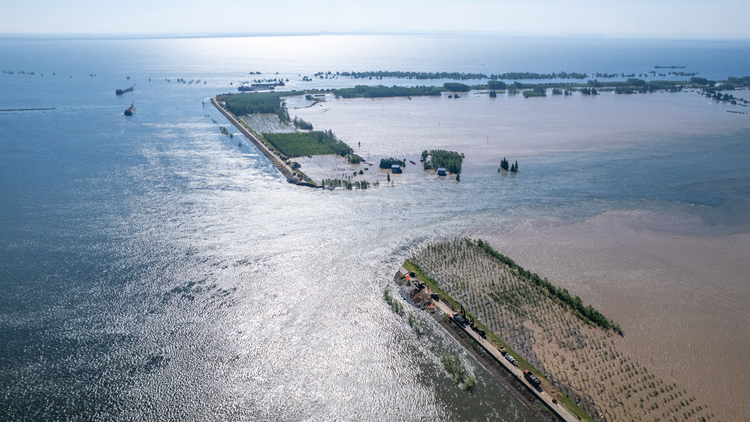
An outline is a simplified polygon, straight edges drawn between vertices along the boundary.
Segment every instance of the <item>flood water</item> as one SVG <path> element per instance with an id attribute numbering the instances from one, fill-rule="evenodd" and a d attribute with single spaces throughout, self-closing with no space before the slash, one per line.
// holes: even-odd
<path id="1" fill-rule="evenodd" d="M 533 416 L 422 314 L 431 331 L 421 337 L 381 299 L 399 266 L 417 244 L 467 235 L 487 237 L 503 253 L 574 292 L 620 323 L 632 344 L 630 352 L 673 374 L 680 385 L 705 385 L 699 394 L 722 418 L 735 419 L 744 412 L 739 394 L 713 391 L 725 375 L 718 366 L 735 368 L 737 391 L 748 385 L 747 342 L 740 323 L 748 318 L 747 256 L 750 116 L 725 112 L 734 109 L 691 93 L 530 98 L 517 96 L 334 101 L 293 112 L 352 145 L 360 141 L 363 156 L 417 156 L 423 149 L 444 148 L 466 153 L 461 183 L 408 168 L 394 186 L 355 191 L 305 189 L 290 185 L 256 149 L 221 135 L 218 125 L 228 126 L 215 109 L 201 104 L 217 93 L 229 92 L 253 70 L 290 79 L 289 88 L 306 87 L 297 76 L 325 70 L 376 70 L 384 65 L 396 70 L 465 71 L 646 71 L 665 50 L 708 77 L 742 76 L 749 46 L 696 43 L 689 48 L 659 42 L 631 41 L 648 52 L 648 62 L 592 60 L 588 55 L 528 55 L 522 47 L 545 43 L 502 41 L 506 58 L 476 63 L 470 55 L 494 43 L 484 38 L 449 42 L 419 38 L 281 37 L 246 39 L 117 40 L 0 40 L 4 67 L 16 73 L 0 75 L 0 109 L 49 108 L 53 111 L 0 111 L 0 284 L 0 413 L 9 420 L 534 420 Z M 461 390 L 441 367 L 442 353 L 459 353 L 478 381 L 474 394 Z M 705 344 L 729 344 L 710 354 L 721 357 L 695 372 L 695 337 Z M 613 57 L 635 45 L 622 41 L 591 40 L 587 47 Z M 519 176 L 497 174 L 501 157 L 519 161 Z M 310 87 L 349 86 L 363 81 L 314 81 Z M 117 98 L 113 91 L 136 83 L 135 92 Z M 132 119 L 121 115 L 133 100 L 138 110 Z M 453 67 L 444 50 L 470 64 Z M 579 47 L 558 45 L 563 52 Z"/>

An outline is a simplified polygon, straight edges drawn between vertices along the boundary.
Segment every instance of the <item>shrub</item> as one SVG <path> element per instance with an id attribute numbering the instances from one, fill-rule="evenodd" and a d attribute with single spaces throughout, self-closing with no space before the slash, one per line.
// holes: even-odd
<path id="1" fill-rule="evenodd" d="M 308 130 L 312 130 L 314 126 L 310 123 L 296 117 L 295 117 L 292 122 L 297 129 Z"/>
<path id="2" fill-rule="evenodd" d="M 468 85 L 459 83 L 444 83 L 444 88 L 452 92 L 468 92 L 470 89 Z"/>
<path id="3" fill-rule="evenodd" d="M 498 90 L 505 90 L 507 86 L 505 82 L 501 81 L 490 80 L 487 84 L 489 89 Z"/>
<path id="4" fill-rule="evenodd" d="M 443 363 L 445 368 L 449 373 L 453 375 L 455 381 L 460 382 L 464 374 L 465 370 L 458 357 L 454 355 L 450 354 L 444 354 L 441 359 Z"/>

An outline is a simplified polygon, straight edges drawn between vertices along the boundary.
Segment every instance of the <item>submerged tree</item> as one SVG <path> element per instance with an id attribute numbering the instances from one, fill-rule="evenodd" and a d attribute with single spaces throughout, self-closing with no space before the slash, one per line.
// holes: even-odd
<path id="1" fill-rule="evenodd" d="M 509 169 L 509 164 L 506 158 L 504 157 L 501 161 L 500 168 L 506 171 L 510 170 Z"/>

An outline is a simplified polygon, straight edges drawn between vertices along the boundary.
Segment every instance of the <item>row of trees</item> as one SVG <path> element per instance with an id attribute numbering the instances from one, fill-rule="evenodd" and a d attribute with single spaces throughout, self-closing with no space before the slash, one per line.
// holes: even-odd
<path id="1" fill-rule="evenodd" d="M 493 80 L 489 80 L 487 83 L 489 89 L 496 90 L 505 90 L 507 87 L 506 83 L 502 81 Z"/>
<path id="2" fill-rule="evenodd" d="M 512 173 L 517 173 L 518 169 L 518 165 L 517 161 L 513 164 L 509 164 L 508 160 L 505 157 L 501 160 L 500 169 L 507 171 L 514 172 Z"/>
<path id="3" fill-rule="evenodd" d="M 649 92 L 654 92 L 658 90 L 681 91 L 683 86 L 671 81 L 650 81 L 648 82 L 641 79 L 630 78 L 627 82 L 616 82 L 606 84 L 609 86 L 613 86 L 616 94 L 632 94 L 636 92 L 644 93 Z M 596 84 L 600 86 L 602 84 Z"/>
<path id="4" fill-rule="evenodd" d="M 594 88 L 583 88 L 582 87 L 581 92 L 583 95 L 597 95 L 598 93 L 596 89 Z"/>
<path id="5" fill-rule="evenodd" d="M 376 182 L 372 184 L 365 180 L 352 182 L 346 180 L 338 179 L 324 179 L 320 182 L 322 187 L 328 187 L 332 189 L 338 187 L 350 190 L 355 189 L 353 188 L 364 190 L 368 189 L 371 185 L 376 186 L 380 183 Z"/>
<path id="6" fill-rule="evenodd" d="M 575 72 L 571 73 L 564 72 L 544 74 L 546 73 L 522 72 L 507 72 L 502 74 L 494 75 L 495 74 L 490 75 L 489 79 L 519 80 L 530 79 L 584 79 L 589 76 L 585 73 L 579 73 Z"/>
<path id="7" fill-rule="evenodd" d="M 443 72 L 420 72 L 398 71 L 367 71 L 365 72 L 336 72 L 337 75 L 351 77 L 356 79 L 376 77 L 377 78 L 388 77 L 410 79 L 418 79 L 422 80 L 433 79 L 452 79 L 457 80 L 480 79 L 488 79 L 487 75 L 480 73 Z"/>
<path id="8" fill-rule="evenodd" d="M 633 77 L 636 75 L 633 73 L 627 75 L 624 73 L 596 73 L 591 76 L 598 77 L 607 78 L 628 77 Z"/>
<path id="9" fill-rule="evenodd" d="M 525 98 L 534 97 L 546 97 L 546 87 L 542 86 L 536 86 L 531 90 L 527 90 L 523 91 L 523 94 Z"/>
<path id="10" fill-rule="evenodd" d="M 450 173 L 458 174 L 461 172 L 462 162 L 464 158 L 464 154 L 453 151 L 439 149 L 430 151 L 424 150 L 422 153 L 421 159 L 424 169 L 427 170 L 443 167 Z"/>
<path id="11" fill-rule="evenodd" d="M 633 87 L 626 87 L 619 86 L 615 87 L 615 93 L 620 94 L 633 94 L 634 92 Z"/>
<path id="12" fill-rule="evenodd" d="M 552 90 L 552 94 L 555 95 L 566 95 L 564 96 L 572 95 L 572 93 L 568 90 L 563 90 L 559 88 L 553 88 Z"/>
<path id="13" fill-rule="evenodd" d="M 728 77 L 725 84 L 723 85 L 730 84 L 731 84 L 735 86 L 750 86 L 750 76 L 745 76 L 740 78 L 734 77 Z"/>
<path id="14" fill-rule="evenodd" d="M 452 92 L 467 92 L 471 89 L 468 85 L 460 83 L 444 83 L 444 88 Z"/>
<path id="15" fill-rule="evenodd" d="M 369 79 L 373 78 L 380 79 L 384 77 L 389 78 L 414 79 L 422 80 L 439 79 L 468 80 L 487 79 L 496 80 L 500 79 L 509 80 L 550 79 L 584 79 L 588 77 L 588 74 L 575 72 L 569 73 L 564 71 L 560 72 L 547 73 L 525 72 L 508 72 L 496 74 L 449 72 L 425 72 L 403 71 L 380 71 L 348 72 L 317 72 L 314 77 L 331 77 L 335 76 L 350 77 L 356 79 Z"/>
<path id="16" fill-rule="evenodd" d="M 731 102 L 736 105 L 736 99 L 730 94 L 723 94 L 722 96 L 721 92 L 716 92 L 710 97 L 712 98 L 719 101 Z"/>
<path id="17" fill-rule="evenodd" d="M 438 87 L 416 86 L 418 87 L 405 87 L 395 86 L 389 87 L 381 85 L 373 86 L 358 85 L 353 88 L 337 89 L 333 91 L 335 95 L 345 98 L 365 97 L 366 98 L 415 96 L 430 95 L 441 95 L 442 88 Z"/>
<path id="18" fill-rule="evenodd" d="M 503 263 L 512 269 L 517 271 L 519 275 L 527 279 L 542 289 L 551 297 L 559 300 L 573 309 L 575 315 L 582 319 L 590 321 L 594 324 L 606 329 L 612 329 L 616 332 L 622 335 L 621 327 L 615 322 L 606 318 L 598 311 L 591 306 L 584 306 L 582 300 L 577 296 L 572 296 L 565 288 L 561 289 L 554 286 L 545 278 L 541 278 L 537 274 L 527 271 L 517 264 L 511 259 L 494 250 L 489 244 L 479 239 L 475 243 L 470 239 L 465 239 L 469 243 L 475 245 L 491 257 Z"/>

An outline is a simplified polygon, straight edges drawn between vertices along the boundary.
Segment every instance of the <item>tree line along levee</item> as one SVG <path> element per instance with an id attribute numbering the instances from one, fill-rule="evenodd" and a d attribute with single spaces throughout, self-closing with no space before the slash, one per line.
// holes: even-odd
<path id="1" fill-rule="evenodd" d="M 673 382 L 668 382 L 618 349 L 623 333 L 619 325 L 564 289 L 558 288 L 546 279 L 521 267 L 511 259 L 492 249 L 487 242 L 460 238 L 450 242 L 432 243 L 413 250 L 408 261 L 452 301 L 472 314 L 479 325 L 488 329 L 488 337 L 501 338 L 520 358 L 521 369 L 530 369 L 570 397 L 573 405 L 582 408 L 595 420 L 650 421 L 705 421 L 716 420 L 707 406 Z"/>
<path id="2" fill-rule="evenodd" d="M 292 121 L 282 98 L 294 95 L 301 95 L 301 92 L 270 92 L 227 96 L 223 98 L 227 110 L 236 115 L 257 114 L 273 114 L 278 116 L 280 122 L 294 125 L 299 130 L 291 133 L 261 133 L 259 138 L 279 153 L 280 158 L 287 161 L 291 158 L 306 156 L 334 154 L 346 157 L 350 164 L 359 164 L 363 159 L 355 154 L 353 149 L 337 138 L 331 130 L 321 131 L 313 131 L 313 125 L 296 117 Z M 438 150 L 423 151 L 422 157 L 423 169 L 428 170 L 444 167 L 450 172 L 456 174 L 461 173 L 461 164 L 465 155 L 452 151 Z M 381 158 L 379 168 L 394 169 L 405 166 L 405 160 L 390 158 Z M 342 183 L 333 183 L 329 182 L 329 186 L 342 186 Z M 294 167 L 298 167 L 297 163 L 287 162 Z M 368 183 L 358 185 L 368 187 Z M 353 185 L 343 183 L 347 186 Z"/>

